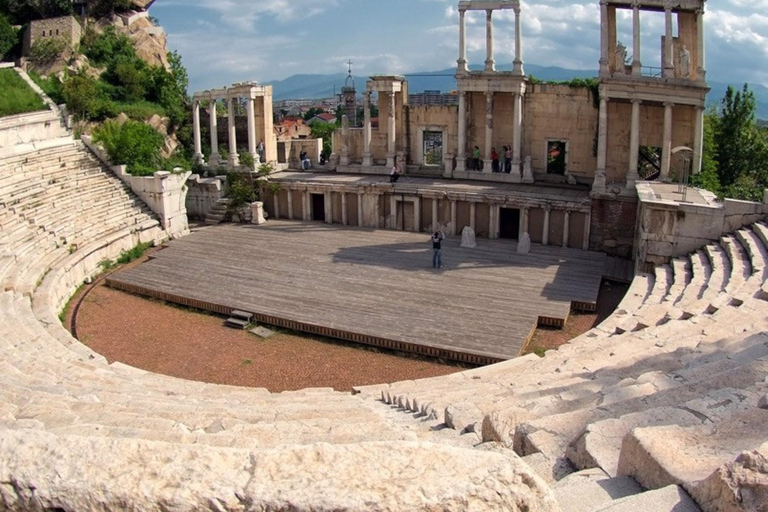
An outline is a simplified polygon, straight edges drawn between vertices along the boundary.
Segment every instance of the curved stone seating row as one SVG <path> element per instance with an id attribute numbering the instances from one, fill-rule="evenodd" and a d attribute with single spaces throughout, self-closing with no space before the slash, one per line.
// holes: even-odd
<path id="1" fill-rule="evenodd" d="M 757 223 L 670 265 L 657 269 L 654 276 L 640 274 L 612 318 L 543 358 L 531 356 L 446 377 L 358 388 L 363 395 L 379 396 L 386 403 L 432 418 L 462 432 L 479 432 L 483 441 L 497 441 L 514 448 L 521 456 L 536 454 L 546 461 L 542 470 L 555 472 L 565 463 L 581 468 L 599 467 L 611 477 L 629 473 L 643 484 L 652 481 L 655 488 L 676 483 L 703 496 L 691 479 L 645 479 L 637 474 L 652 466 L 649 462 L 631 470 L 621 469 L 622 443 L 635 428 L 655 428 L 661 425 L 677 425 L 681 428 L 704 429 L 720 423 L 738 425 L 740 415 L 763 418 L 759 403 L 768 391 L 768 306 L 766 288 L 768 227 Z M 732 462 L 741 450 L 758 450 L 768 437 L 764 429 L 761 436 L 745 437 L 745 443 L 725 445 L 696 470 L 710 475 L 721 465 Z"/>
<path id="2" fill-rule="evenodd" d="M 0 196 L 0 221 L 3 250 L 0 263 L 5 290 L 0 293 L 0 508 L 11 510 L 204 510 L 367 510 L 378 505 L 383 510 L 559 510 L 552 491 L 510 451 L 499 447 L 495 453 L 422 441 L 439 439 L 392 421 L 390 411 L 360 397 L 324 389 L 275 394 L 264 391 L 186 381 L 150 373 L 106 360 L 71 337 L 56 317 L 81 280 L 98 269 L 102 259 L 113 259 L 139 242 L 158 240 L 162 235 L 157 222 L 136 206 L 132 195 L 102 169 L 87 167 L 90 156 L 58 148 L 55 154 L 15 155 L 0 175 L 0 187 L 19 192 Z M 24 178 L 16 181 L 5 173 L 10 166 Z M 114 186 L 114 196 L 103 197 Z"/>

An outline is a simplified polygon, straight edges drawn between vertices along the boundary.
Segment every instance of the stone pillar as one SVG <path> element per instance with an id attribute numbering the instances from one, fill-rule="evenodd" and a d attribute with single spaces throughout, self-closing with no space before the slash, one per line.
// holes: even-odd
<path id="1" fill-rule="evenodd" d="M 626 183 L 626 188 L 630 190 L 634 190 L 635 181 L 639 180 L 638 167 L 639 142 L 640 136 L 640 106 L 643 101 L 636 99 L 632 99 L 632 106 L 629 157 L 629 165 Z"/>
<path id="2" fill-rule="evenodd" d="M 228 100 L 228 128 L 229 156 L 228 163 L 231 169 L 239 165 L 239 156 L 237 152 L 236 134 L 235 115 L 235 98 L 230 97 Z"/>
<path id="3" fill-rule="evenodd" d="M 293 220 L 294 215 L 293 214 L 293 196 L 292 192 L 291 188 L 287 189 L 287 200 L 288 214 L 288 218 L 289 220 Z"/>
<path id="4" fill-rule="evenodd" d="M 391 213 L 390 218 L 390 229 L 398 229 L 397 220 L 397 210 L 398 206 L 397 201 L 397 196 L 394 194 L 390 196 L 390 209 Z"/>
<path id="5" fill-rule="evenodd" d="M 460 8 L 459 13 L 459 57 L 457 63 L 458 64 L 457 71 L 458 74 L 464 74 L 468 72 L 466 56 L 466 21 L 465 17 L 466 11 Z"/>
<path id="6" fill-rule="evenodd" d="M 450 206 L 451 210 L 451 214 L 450 229 L 449 231 L 451 236 L 455 236 L 457 232 L 457 203 L 455 200 L 451 200 Z"/>
<path id="7" fill-rule="evenodd" d="M 486 49 L 485 72 L 491 72 L 495 71 L 494 51 L 493 44 L 493 22 L 492 18 L 493 10 L 488 8 L 486 11 Z"/>
<path id="8" fill-rule="evenodd" d="M 702 161 L 703 141 L 704 113 L 704 108 L 699 106 L 695 107 L 694 142 L 694 146 L 693 148 L 694 152 L 692 166 L 692 174 L 697 174 L 701 172 Z"/>
<path id="9" fill-rule="evenodd" d="M 358 223 L 358 227 L 363 227 L 363 194 L 362 192 L 358 192 L 357 197 Z"/>
<path id="10" fill-rule="evenodd" d="M 520 14 L 520 10 L 519 6 L 514 8 L 515 20 L 515 58 L 513 64 L 513 74 L 521 76 L 524 75 L 522 56 L 522 35 Z"/>
<path id="11" fill-rule="evenodd" d="M 673 34 L 672 11 L 668 6 L 665 10 L 665 32 L 664 51 L 663 74 L 663 78 L 674 78 L 673 49 Z"/>
<path id="12" fill-rule="evenodd" d="M 499 239 L 499 219 L 500 209 L 498 204 L 489 204 L 489 239 Z"/>
<path id="13" fill-rule="evenodd" d="M 324 204 L 325 222 L 328 224 L 332 224 L 333 222 L 332 194 L 333 193 L 329 191 L 324 193 Z"/>
<path id="14" fill-rule="evenodd" d="M 664 105 L 664 119 L 663 134 L 662 149 L 661 172 L 660 179 L 664 179 L 669 177 L 671 159 L 672 139 L 673 103 L 665 102 Z"/>
<path id="15" fill-rule="evenodd" d="M 704 81 L 706 76 L 705 59 L 705 50 L 704 27 L 704 14 L 703 10 L 697 10 L 696 14 L 697 26 L 697 81 Z"/>
<path id="16" fill-rule="evenodd" d="M 513 182 L 518 183 L 522 182 L 521 168 L 520 170 L 521 158 L 522 128 L 522 123 L 523 97 L 522 93 L 515 93 L 514 96 L 513 123 L 513 154 L 511 174 Z"/>
<path id="17" fill-rule="evenodd" d="M 483 170 L 484 173 L 492 173 L 492 168 L 491 151 L 493 143 L 493 92 L 489 90 L 486 94 L 486 119 L 485 142 L 485 156 Z"/>
<path id="18" fill-rule="evenodd" d="M 601 94 L 600 100 L 598 136 L 597 161 L 597 167 L 592 188 L 592 193 L 604 193 L 606 190 L 606 172 L 607 150 L 608 122 L 608 109 L 607 98 Z"/>
<path id="19" fill-rule="evenodd" d="M 210 143 L 211 147 L 211 154 L 209 160 L 209 165 L 212 167 L 217 167 L 220 162 L 220 156 L 218 150 L 217 114 L 216 98 L 211 98 L 209 110 Z"/>
<path id="20" fill-rule="evenodd" d="M 471 201 L 470 206 L 470 228 L 474 231 L 476 231 L 476 203 Z"/>
<path id="21" fill-rule="evenodd" d="M 466 91 L 460 91 L 459 94 L 458 119 L 458 152 L 456 168 L 457 171 L 466 171 L 467 147 L 467 114 Z"/>
<path id="22" fill-rule="evenodd" d="M 302 220 L 306 221 L 309 220 L 309 210 L 308 206 L 309 202 L 309 193 L 307 189 L 302 192 Z"/>
<path id="23" fill-rule="evenodd" d="M 280 218 L 279 209 L 279 193 L 274 193 L 273 196 L 274 213 L 274 217 L 275 219 L 279 219 Z"/>
<path id="24" fill-rule="evenodd" d="M 387 164 L 387 169 L 391 169 L 395 165 L 396 149 L 396 129 L 395 106 L 395 92 L 389 92 L 388 133 L 387 131 L 388 143 Z"/>
<path id="25" fill-rule="evenodd" d="M 420 217 L 421 211 L 421 206 L 420 202 L 421 200 L 420 196 L 416 196 L 414 202 L 414 232 L 421 232 L 421 221 Z"/>
<path id="26" fill-rule="evenodd" d="M 544 217 L 542 237 L 542 245 L 549 245 L 550 216 L 550 209 L 545 207 L 544 212 Z"/>
<path id="27" fill-rule="evenodd" d="M 638 3 L 633 3 L 633 50 L 632 71 L 632 75 L 639 76 L 641 75 L 641 65 L 640 54 L 641 50 L 640 29 L 640 11 Z"/>
<path id="28" fill-rule="evenodd" d="M 194 159 L 195 163 L 202 164 L 203 162 L 203 157 L 201 139 L 200 116 L 200 105 L 199 101 L 193 101 L 193 126 L 194 148 Z"/>
<path id="29" fill-rule="evenodd" d="M 591 213 L 587 213 L 585 216 L 584 233 L 582 246 L 583 250 L 589 250 L 590 231 L 591 227 Z"/>
<path id="30" fill-rule="evenodd" d="M 374 194 L 374 219 L 373 223 L 375 228 L 377 229 L 381 227 L 380 218 L 381 220 L 380 194 Z"/>
<path id="31" fill-rule="evenodd" d="M 601 25 L 600 40 L 601 46 L 600 44 L 599 74 L 603 76 L 610 74 L 609 67 L 609 47 L 608 6 L 607 0 L 600 0 Z"/>
<path id="32" fill-rule="evenodd" d="M 255 107 L 255 100 L 252 96 L 247 99 L 247 112 L 248 150 L 256 164 L 265 163 L 260 161 L 260 157 L 257 151 L 256 136 Z"/>
<path id="33" fill-rule="evenodd" d="M 439 227 L 439 219 L 438 217 L 439 213 L 438 209 L 439 201 L 436 197 L 432 199 L 432 231 L 433 233 L 437 231 Z"/>
<path id="34" fill-rule="evenodd" d="M 521 234 L 524 233 L 529 233 L 529 229 L 530 209 L 527 207 L 523 207 L 521 213 L 521 226 L 520 230 Z"/>
<path id="35" fill-rule="evenodd" d="M 345 192 L 341 192 L 341 205 L 342 223 L 345 227 L 346 226 L 348 225 L 347 202 L 347 195 Z"/>
<path id="36" fill-rule="evenodd" d="M 562 247 L 567 249 L 568 245 L 569 233 L 570 211 L 565 211 L 564 217 L 563 234 Z"/>
<path id="37" fill-rule="evenodd" d="M 371 127 L 371 111 L 370 104 L 371 92 L 367 90 L 364 94 L 364 101 L 363 105 L 364 111 L 364 140 L 363 163 L 364 168 L 373 166 L 371 147 L 372 128 Z"/>

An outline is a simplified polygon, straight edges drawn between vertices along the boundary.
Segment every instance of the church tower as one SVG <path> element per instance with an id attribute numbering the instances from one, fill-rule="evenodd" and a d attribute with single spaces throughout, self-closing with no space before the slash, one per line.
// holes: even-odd
<path id="1" fill-rule="evenodd" d="M 350 126 L 354 127 L 358 127 L 357 112 L 357 100 L 355 83 L 352 74 L 351 69 L 352 61 L 348 60 L 348 75 L 341 91 L 342 113 L 348 117 Z"/>

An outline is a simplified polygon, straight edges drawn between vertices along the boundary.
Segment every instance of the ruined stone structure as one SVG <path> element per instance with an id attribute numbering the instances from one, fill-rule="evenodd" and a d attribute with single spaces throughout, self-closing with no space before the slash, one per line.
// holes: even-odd
<path id="1" fill-rule="evenodd" d="M 215 169 L 221 165 L 233 169 L 240 165 L 237 144 L 235 114 L 236 109 L 235 104 L 240 101 L 245 101 L 248 139 L 248 151 L 258 165 L 261 161 L 261 156 L 258 151 L 259 142 L 264 143 L 264 162 L 277 162 L 277 144 L 273 128 L 272 107 L 272 87 L 259 85 L 250 81 L 225 88 L 198 92 L 193 95 L 193 114 L 194 154 L 197 161 Z M 228 135 L 229 151 L 229 158 L 227 162 L 222 162 L 219 152 L 218 131 L 217 102 L 223 100 L 227 102 L 229 131 Z M 200 121 L 200 104 L 204 101 L 208 103 L 210 130 L 210 144 L 211 152 L 208 162 L 203 161 Z"/>
<path id="2" fill-rule="evenodd" d="M 39 41 L 47 39 L 57 38 L 65 42 L 66 48 L 72 51 L 79 45 L 83 31 L 81 25 L 74 16 L 63 16 L 63 17 L 44 19 L 31 21 L 24 33 L 23 42 L 23 48 L 22 52 L 24 56 L 28 57 L 34 44 Z"/>

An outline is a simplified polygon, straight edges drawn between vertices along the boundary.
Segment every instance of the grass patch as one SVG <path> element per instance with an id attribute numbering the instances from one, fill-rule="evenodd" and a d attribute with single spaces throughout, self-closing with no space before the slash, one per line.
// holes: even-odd
<path id="1" fill-rule="evenodd" d="M 0 117 L 44 110 L 47 110 L 47 107 L 40 97 L 29 86 L 13 69 L 0 69 L 0 91 L 4 91 L 0 95 Z"/>
<path id="2" fill-rule="evenodd" d="M 153 244 L 149 242 L 141 243 L 131 249 L 127 251 L 122 251 L 120 255 L 117 260 L 117 264 L 126 264 L 131 262 L 141 257 Z"/>
<path id="3" fill-rule="evenodd" d="M 166 110 L 159 104 L 144 100 L 140 100 L 132 103 L 122 102 L 112 102 L 112 107 L 114 111 L 124 113 L 131 119 L 139 121 L 143 121 L 147 120 L 155 114 L 165 118 L 166 114 Z"/>
<path id="4" fill-rule="evenodd" d="M 243 359 L 241 363 L 243 366 L 247 366 L 252 364 L 254 362 L 250 359 Z"/>
<path id="5" fill-rule="evenodd" d="M 64 325 L 67 316 L 72 305 L 79 296 L 86 284 L 83 283 L 77 288 L 68 301 L 62 309 L 58 316 L 60 322 Z"/>

